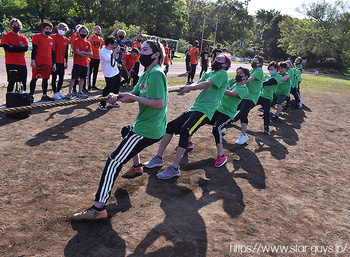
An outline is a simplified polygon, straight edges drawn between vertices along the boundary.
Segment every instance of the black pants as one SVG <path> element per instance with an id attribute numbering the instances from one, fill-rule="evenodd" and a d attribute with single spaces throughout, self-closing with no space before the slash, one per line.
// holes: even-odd
<path id="1" fill-rule="evenodd" d="M 194 78 L 196 72 L 196 68 L 197 64 L 191 64 L 191 69 L 188 75 L 188 82 L 192 82 Z"/>
<path id="2" fill-rule="evenodd" d="M 102 96 L 106 96 L 110 93 L 114 93 L 117 94 L 119 93 L 120 79 L 120 75 L 118 74 L 113 77 L 107 78 L 109 77 L 105 77 L 106 85 L 103 90 L 102 95 Z M 100 103 L 104 108 L 106 105 L 106 101 L 101 101 Z"/>
<path id="3" fill-rule="evenodd" d="M 89 64 L 89 71 L 88 76 L 89 80 L 88 81 L 88 89 L 90 90 L 92 86 L 96 86 L 96 83 L 98 72 L 100 61 L 100 59 L 95 59 L 91 58 L 91 60 Z M 91 85 L 91 82 L 91 75 L 93 75 L 93 81 Z"/>
<path id="4" fill-rule="evenodd" d="M 54 72 L 52 72 L 52 89 L 54 93 L 60 92 L 60 91 L 62 88 L 64 78 L 65 70 L 64 64 L 58 63 L 56 63 L 56 71 Z M 56 83 L 57 75 L 59 79 L 58 82 L 57 86 L 56 88 Z"/>
<path id="5" fill-rule="evenodd" d="M 14 86 L 16 82 L 22 82 L 24 91 L 26 90 L 27 74 L 27 69 L 26 65 L 20 65 L 10 64 L 6 64 L 6 67 L 8 82 L 7 92 L 11 92 L 14 90 Z M 17 70 L 17 73 L 16 78 L 10 78 L 9 71 L 11 70 Z"/>
<path id="6" fill-rule="evenodd" d="M 267 99 L 263 97 L 259 97 L 257 104 L 260 104 L 262 106 L 264 113 L 264 128 L 269 127 L 271 116 L 270 107 L 271 109 L 271 100 Z"/>
<path id="7" fill-rule="evenodd" d="M 248 115 L 250 111 L 255 105 L 253 101 L 247 99 L 243 99 L 240 104 L 239 107 L 239 112 L 234 119 L 234 121 L 242 120 L 241 121 L 241 123 L 245 123 L 248 124 Z"/>
<path id="8" fill-rule="evenodd" d="M 42 94 L 45 95 L 47 94 L 48 84 L 48 79 L 42 79 Z M 33 97 L 35 91 L 37 79 L 32 79 L 30 83 L 30 93 Z"/>
<path id="9" fill-rule="evenodd" d="M 290 93 L 294 96 L 296 105 L 299 106 L 297 105 L 301 102 L 300 95 L 300 89 L 299 87 L 295 88 L 297 87 L 293 88 L 292 87 Z M 286 98 L 287 104 L 285 105 L 289 107 L 290 103 L 290 96 Z"/>
<path id="10" fill-rule="evenodd" d="M 207 72 L 208 66 L 208 64 L 202 64 L 201 71 L 199 77 L 201 78 L 204 73 Z"/>
<path id="11" fill-rule="evenodd" d="M 125 70 L 122 70 L 120 74 L 124 79 L 124 82 L 123 80 L 122 84 L 126 83 L 128 84 L 130 83 L 130 79 L 132 78 L 133 79 L 133 83 L 132 85 L 133 87 L 138 83 L 139 77 L 134 71 L 134 70 L 131 71 L 131 78 L 130 78 Z"/>
<path id="12" fill-rule="evenodd" d="M 147 147 L 159 141 L 162 138 L 156 139 L 152 139 L 143 137 L 132 132 L 132 124 L 127 126 L 123 127 L 122 132 L 123 139 L 122 141 L 115 151 L 110 154 L 106 162 L 106 164 L 101 177 L 98 190 L 95 196 L 95 201 L 106 203 L 110 196 L 113 185 L 119 174 L 124 164 L 126 164 L 129 160 L 135 156 Z"/>
<path id="13" fill-rule="evenodd" d="M 223 143 L 222 130 L 228 124 L 232 121 L 229 116 L 226 115 L 218 111 L 216 111 L 211 121 L 210 122 L 211 125 L 213 125 L 213 129 L 212 132 L 214 136 L 216 144 Z"/>

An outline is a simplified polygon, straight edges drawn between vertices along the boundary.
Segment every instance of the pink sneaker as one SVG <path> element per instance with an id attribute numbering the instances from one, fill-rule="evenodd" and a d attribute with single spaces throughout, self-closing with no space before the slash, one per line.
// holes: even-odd
<path id="1" fill-rule="evenodd" d="M 187 149 L 193 149 L 194 147 L 194 143 L 192 141 L 187 145 Z M 178 148 L 178 146 L 176 146 L 175 150 L 179 149 Z"/>
<path id="2" fill-rule="evenodd" d="M 214 164 L 215 167 L 220 167 L 224 165 L 227 161 L 227 159 L 225 155 L 221 156 L 217 156 L 217 158 Z"/>

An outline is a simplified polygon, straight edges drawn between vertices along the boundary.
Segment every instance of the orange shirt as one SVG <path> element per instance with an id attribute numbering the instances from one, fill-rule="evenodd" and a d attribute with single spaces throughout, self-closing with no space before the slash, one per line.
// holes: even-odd
<path id="1" fill-rule="evenodd" d="M 33 35 L 32 40 L 33 45 L 37 45 L 37 49 L 35 58 L 35 62 L 41 64 L 53 65 L 52 64 L 52 52 L 55 48 L 55 43 L 54 39 L 50 36 L 47 36 L 42 33 L 37 34 Z"/>
<path id="2" fill-rule="evenodd" d="M 189 54 L 190 56 L 190 60 L 191 64 L 197 64 L 197 57 L 199 53 L 199 49 L 194 47 L 194 48 L 191 49 Z"/>
<path id="3" fill-rule="evenodd" d="M 75 32 L 71 35 L 70 39 L 70 43 L 71 43 L 74 44 L 72 43 L 76 40 L 74 39 L 77 39 L 79 36 L 77 32 Z"/>
<path id="4" fill-rule="evenodd" d="M 11 45 L 16 46 L 20 46 L 23 44 L 28 47 L 28 39 L 24 36 L 20 34 L 16 34 L 12 32 L 5 32 L 1 37 L 1 44 L 5 44 L 11 46 Z M 25 52 L 11 52 L 5 51 L 5 63 L 7 64 L 26 65 L 25 58 Z"/>
<path id="5" fill-rule="evenodd" d="M 88 67 L 88 64 L 90 61 L 88 57 L 81 56 L 75 53 L 75 50 L 78 49 L 78 50 L 86 52 L 87 51 L 91 51 L 91 45 L 89 41 L 85 38 L 86 39 L 83 39 L 79 37 L 73 43 L 74 60 L 74 64 L 80 65 L 86 67 Z"/>
<path id="6" fill-rule="evenodd" d="M 132 57 L 133 56 L 129 53 L 125 53 L 127 54 L 123 55 L 123 59 L 125 62 L 125 63 L 127 70 L 130 70 L 133 64 L 135 63 L 138 56 Z"/>
<path id="7" fill-rule="evenodd" d="M 168 64 L 168 63 L 170 59 L 170 49 L 166 46 L 164 47 L 165 53 L 164 64 Z"/>
<path id="8" fill-rule="evenodd" d="M 132 45 L 132 49 L 137 48 L 140 52 L 142 47 L 142 46 L 140 42 L 137 40 L 135 41 L 134 41 Z M 139 62 L 139 55 L 137 55 L 136 62 Z"/>
<path id="9" fill-rule="evenodd" d="M 89 37 L 89 41 L 91 44 L 92 51 L 93 55 L 89 58 L 96 59 L 100 59 L 99 51 L 100 51 L 105 44 L 103 38 L 94 34 L 95 35 L 93 35 Z"/>
<path id="10" fill-rule="evenodd" d="M 55 34 L 50 36 L 55 40 L 55 49 L 56 63 L 64 64 L 65 62 L 65 56 L 67 51 L 68 45 L 70 42 L 70 40 L 64 36 L 60 36 L 59 34 Z"/>

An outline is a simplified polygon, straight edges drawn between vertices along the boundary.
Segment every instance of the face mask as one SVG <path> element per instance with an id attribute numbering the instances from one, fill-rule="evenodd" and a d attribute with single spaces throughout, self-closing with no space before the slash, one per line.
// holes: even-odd
<path id="1" fill-rule="evenodd" d="M 60 30 L 59 28 L 58 33 L 58 34 L 62 36 L 66 33 L 65 32 L 64 30 Z"/>
<path id="2" fill-rule="evenodd" d="M 240 82 L 243 81 L 243 76 L 237 74 L 235 78 L 236 80 L 236 82 Z"/>
<path id="3" fill-rule="evenodd" d="M 270 70 L 269 73 L 271 76 L 276 74 L 276 71 L 274 71 Z"/>
<path id="4" fill-rule="evenodd" d="M 48 36 L 52 35 L 51 34 L 51 32 L 49 31 L 45 31 L 44 34 Z"/>
<path id="5" fill-rule="evenodd" d="M 123 35 L 119 35 L 119 39 L 122 40 L 124 39 L 124 36 Z"/>
<path id="6" fill-rule="evenodd" d="M 217 71 L 221 69 L 222 67 L 222 63 L 220 63 L 216 61 L 214 61 L 212 65 L 212 70 Z"/>
<path id="7" fill-rule="evenodd" d="M 87 37 L 87 34 L 80 34 L 80 37 L 84 39 L 85 38 Z"/>
<path id="8" fill-rule="evenodd" d="M 141 64 L 142 65 L 147 68 L 154 60 L 155 59 L 150 57 L 154 54 L 152 53 L 153 54 L 145 55 L 140 55 L 139 59 Z"/>
<path id="9" fill-rule="evenodd" d="M 252 61 L 251 66 L 253 69 L 258 67 L 258 63 L 253 62 Z"/>
<path id="10" fill-rule="evenodd" d="M 20 27 L 14 27 L 12 28 L 13 32 L 18 33 L 19 30 L 20 32 Z"/>

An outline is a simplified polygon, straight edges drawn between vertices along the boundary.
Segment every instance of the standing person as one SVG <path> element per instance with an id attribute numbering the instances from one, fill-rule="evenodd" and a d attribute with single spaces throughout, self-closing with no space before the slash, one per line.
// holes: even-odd
<path id="1" fill-rule="evenodd" d="M 193 47 L 191 46 L 193 45 L 189 45 L 187 50 L 185 52 L 185 58 L 186 68 L 186 72 L 188 75 L 191 69 L 190 55 L 189 54 Z"/>
<path id="2" fill-rule="evenodd" d="M 109 37 L 104 41 L 105 47 L 101 49 L 99 54 L 101 62 L 101 65 L 105 79 L 106 85 L 103 90 L 102 96 L 106 96 L 110 93 L 115 93 L 119 92 L 118 85 L 119 72 L 118 65 L 116 65 L 116 59 L 120 51 L 122 51 L 118 46 L 117 48 L 117 43 L 114 37 Z M 107 110 L 106 105 L 106 101 L 101 101 L 98 107 L 98 109 L 105 111 Z M 110 104 L 115 107 L 119 107 L 118 103 Z"/>
<path id="3" fill-rule="evenodd" d="M 278 86 L 275 92 L 271 106 L 273 106 L 277 103 L 277 109 L 275 115 L 272 119 L 273 122 L 278 123 L 280 114 L 281 115 L 283 102 L 286 100 L 290 93 L 291 83 L 291 78 L 290 74 L 287 73 L 288 67 L 287 63 L 285 62 L 280 62 L 278 66 L 279 73 L 282 77 L 281 82 Z"/>
<path id="4" fill-rule="evenodd" d="M 202 52 L 200 56 L 200 60 L 201 70 L 199 77 L 201 78 L 203 73 L 207 72 L 208 67 L 209 63 L 209 56 L 208 47 L 206 46 Z"/>
<path id="5" fill-rule="evenodd" d="M 15 18 L 12 18 L 9 25 L 12 31 L 4 33 L 1 37 L 1 44 L 5 51 L 5 60 L 8 82 L 7 92 L 13 92 L 14 88 L 15 81 L 11 81 L 9 71 L 12 70 L 17 70 L 17 74 L 16 81 L 22 82 L 24 91 L 26 90 L 27 72 L 25 57 L 25 53 L 28 49 L 28 40 L 25 36 L 20 34 L 19 32 L 22 28 L 22 24 L 20 20 Z"/>
<path id="6" fill-rule="evenodd" d="M 290 60 L 286 62 L 288 66 L 289 67 L 287 71 L 290 76 L 292 76 L 291 83 L 291 89 L 290 94 L 294 95 L 296 109 L 300 109 L 302 106 L 300 95 L 300 85 L 302 70 L 302 63 L 301 65 L 302 60 L 301 57 L 299 57 L 295 59 L 295 67 L 293 67 L 293 65 Z M 290 96 L 288 96 L 286 100 L 286 105 L 283 110 L 290 110 Z"/>
<path id="7" fill-rule="evenodd" d="M 72 92 L 73 86 L 76 80 L 79 80 L 79 91 L 77 97 L 83 99 L 89 97 L 82 92 L 85 78 L 86 79 L 88 68 L 89 59 L 88 57 L 92 56 L 91 45 L 87 38 L 89 33 L 88 29 L 83 25 L 79 30 L 79 37 L 73 42 L 73 46 L 74 58 L 73 65 L 72 78 L 69 85 L 69 92 L 66 96 L 67 100 L 68 99 L 72 98 Z"/>
<path id="8" fill-rule="evenodd" d="M 164 165 L 163 158 L 163 153 L 170 142 L 174 134 L 180 134 L 180 136 L 176 156 L 172 164 L 168 166 L 165 170 L 157 174 L 157 179 L 169 179 L 175 176 L 180 176 L 180 171 L 179 164 L 187 148 L 190 136 L 191 136 L 202 126 L 209 123 L 213 116 L 224 94 L 226 86 L 228 82 L 228 75 L 227 71 L 231 65 L 231 60 L 229 55 L 219 55 L 213 65 L 213 71 L 204 74 L 202 78 L 195 85 L 185 86 L 182 89 L 181 93 L 187 93 L 193 90 L 203 90 L 200 92 L 191 108 L 167 124 L 166 134 L 165 134 L 160 143 L 157 153 L 149 161 L 144 164 L 145 167 L 150 168 L 156 167 Z"/>
<path id="9" fill-rule="evenodd" d="M 245 84 L 250 75 L 250 71 L 245 68 L 239 67 L 236 71 L 236 77 L 229 80 L 225 93 L 222 99 L 220 104 L 214 114 L 210 122 L 213 126 L 212 134 L 213 134 L 217 148 L 217 157 L 214 164 L 215 167 L 220 167 L 224 165 L 227 161 L 226 157 L 223 153 L 223 138 L 222 131 L 227 124 L 231 123 L 236 115 L 238 107 L 241 101 L 248 93 L 248 89 Z"/>
<path id="10" fill-rule="evenodd" d="M 256 105 L 259 98 L 263 82 L 263 78 L 264 74 L 262 67 L 264 60 L 263 56 L 255 56 L 251 65 L 253 69 L 249 78 L 246 82 L 249 91 L 246 97 L 245 96 L 241 103 L 240 110 L 234 121 L 241 120 L 241 132 L 236 144 L 241 145 L 248 141 L 249 139 L 246 133 L 247 128 L 248 124 L 248 115 L 251 109 Z"/>
<path id="11" fill-rule="evenodd" d="M 221 53 L 223 51 L 219 48 L 221 48 L 221 44 L 218 43 L 216 48 L 213 50 L 212 55 L 211 63 L 213 63 L 217 55 Z"/>
<path id="12" fill-rule="evenodd" d="M 54 91 L 53 99 L 58 100 L 63 99 L 66 97 L 59 91 L 61 91 L 63 83 L 64 78 L 65 70 L 68 66 L 68 47 L 70 40 L 64 36 L 67 31 L 68 31 L 68 25 L 62 22 L 57 25 L 57 27 L 58 33 L 51 36 L 54 39 L 55 43 L 55 51 L 56 67 L 56 71 L 52 72 L 52 83 L 51 81 L 53 93 Z M 56 87 L 56 83 L 57 75 L 59 79 L 57 85 Z"/>
<path id="13" fill-rule="evenodd" d="M 42 78 L 42 96 L 41 100 L 53 101 L 54 99 L 48 96 L 47 97 L 48 81 L 52 71 L 56 71 L 55 54 L 55 43 L 54 38 L 50 37 L 53 27 L 53 25 L 49 22 L 43 22 L 41 26 L 43 32 L 38 34 L 33 35 L 32 39 L 32 43 L 33 47 L 31 56 L 32 78 L 30 85 L 30 89 L 31 101 L 34 102 L 34 94 L 36 86 L 37 79 Z"/>
<path id="14" fill-rule="evenodd" d="M 128 86 L 130 86 L 130 80 L 132 77 L 133 81 L 132 87 L 134 87 L 137 83 L 139 79 L 139 76 L 134 72 L 134 68 L 139 52 L 137 48 L 133 48 L 135 49 L 132 49 L 131 53 L 127 53 L 123 55 L 123 69 L 121 73 L 121 76 L 125 79 L 121 83 L 122 86 L 125 82 Z"/>
<path id="15" fill-rule="evenodd" d="M 139 106 L 139 112 L 136 118 L 136 124 L 123 127 L 122 131 L 123 140 L 114 152 L 109 155 L 101 177 L 99 187 L 95 196 L 95 202 L 92 207 L 79 213 L 74 214 L 72 220 L 93 220 L 104 219 L 108 216 L 105 205 L 110 196 L 113 185 L 119 174 L 124 164 L 133 158 L 133 165 L 129 171 L 122 177 L 131 178 L 142 175 L 143 171 L 140 161 L 139 153 L 147 147 L 159 141 L 163 137 L 166 127 L 168 94 L 166 78 L 161 67 L 164 56 L 164 50 L 161 44 L 153 40 L 147 40 L 142 47 L 140 59 L 141 64 L 146 67 L 146 71 L 141 75 L 139 82 L 131 94 L 127 93 L 121 93 L 118 100 L 124 103 L 138 102 Z M 117 95 L 111 93 L 108 102 L 114 103 L 117 99 Z"/>
<path id="16" fill-rule="evenodd" d="M 187 81 L 187 85 L 194 83 L 193 81 L 196 71 L 196 67 L 198 62 L 197 62 L 199 51 L 198 47 L 199 43 L 196 39 L 193 44 L 193 48 L 191 49 L 189 54 L 190 56 L 191 67 L 190 71 L 188 75 Z"/>
<path id="17" fill-rule="evenodd" d="M 143 38 L 141 35 L 137 40 L 132 43 L 132 49 L 136 48 L 137 49 L 138 49 L 140 53 L 142 46 L 143 45 L 141 45 Z M 135 62 L 134 69 L 133 69 L 136 74 L 139 75 L 140 65 L 139 54 L 138 54 Z"/>
<path id="18" fill-rule="evenodd" d="M 270 134 L 269 129 L 271 114 L 270 110 L 271 108 L 271 103 L 273 99 L 274 94 L 282 79 L 282 77 L 278 72 L 278 65 L 276 62 L 272 61 L 273 62 L 270 62 L 267 68 L 269 71 L 268 80 L 263 82 L 263 86 L 261 90 L 260 96 L 257 103 L 261 105 L 263 109 L 264 125 L 264 133 L 266 134 Z"/>
<path id="19" fill-rule="evenodd" d="M 171 48 L 171 59 L 172 61 L 175 55 L 175 47 L 174 44 Z"/>
<path id="20" fill-rule="evenodd" d="M 102 48 L 104 44 L 103 36 L 101 34 L 101 27 L 97 25 L 94 29 L 94 35 L 90 36 L 88 39 L 91 45 L 92 51 L 92 55 L 90 58 L 89 68 L 88 75 L 88 90 L 89 92 L 91 89 L 98 90 L 100 89 L 96 87 L 96 83 L 98 72 L 100 62 L 100 58 L 99 53 Z M 92 85 L 91 83 L 91 75 L 93 75 Z"/>
<path id="21" fill-rule="evenodd" d="M 172 66 L 172 62 L 170 56 L 170 49 L 168 47 L 168 41 L 166 40 L 162 40 L 161 43 L 163 44 L 165 53 L 164 66 L 165 64 L 164 72 L 167 77 L 167 74 L 169 70 L 169 62 Z"/>

